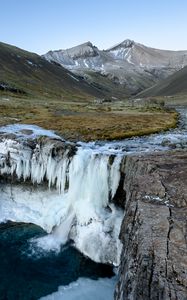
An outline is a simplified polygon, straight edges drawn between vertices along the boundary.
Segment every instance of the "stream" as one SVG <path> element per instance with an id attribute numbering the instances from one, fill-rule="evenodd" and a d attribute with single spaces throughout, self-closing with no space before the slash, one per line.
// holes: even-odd
<path id="1" fill-rule="evenodd" d="M 163 133 L 148 136 L 132 138 L 120 141 L 104 142 L 77 143 L 78 151 L 70 160 L 68 155 L 54 161 L 51 153 L 51 149 L 45 148 L 38 154 L 33 163 L 33 154 L 25 146 L 24 140 L 30 139 L 45 135 L 51 138 L 61 139 L 51 132 L 32 125 L 10 125 L 0 128 L 1 138 L 0 150 L 1 174 L 11 174 L 15 171 L 18 177 L 26 179 L 26 183 L 20 184 L 5 183 L 1 179 L 0 207 L 0 300 L 27 300 L 44 299 L 53 300 L 66 299 L 71 300 L 75 299 L 86 300 L 112 300 L 116 279 L 112 265 L 117 265 L 118 258 L 120 253 L 120 245 L 114 250 L 118 236 L 123 215 L 121 211 L 109 204 L 108 195 L 114 196 L 119 183 L 119 169 L 121 160 L 124 156 L 136 153 L 146 153 L 176 149 L 187 149 L 187 107 L 178 107 L 177 111 L 181 114 L 178 127 Z M 51 186 L 56 182 L 57 190 L 52 189 L 45 191 L 41 185 L 45 177 Z M 19 142 L 3 142 L 13 134 Z M 34 187 L 28 186 L 27 181 L 31 176 Z M 109 166 L 110 156 L 115 156 L 113 164 Z M 68 171 L 69 191 L 65 189 Z M 111 257 L 108 248 L 109 243 L 113 250 Z M 57 170 L 61 163 L 63 168 Z M 20 153 L 23 157 L 20 164 Z M 40 185 L 36 191 L 36 183 Z M 7 164 L 7 156 L 10 160 Z M 39 169 L 35 162 L 39 163 Z M 50 167 L 48 162 L 50 156 Z M 96 255 L 97 250 L 100 254 Z"/>
<path id="2" fill-rule="evenodd" d="M 169 150 L 174 149 L 183 149 L 187 147 L 187 107 L 183 106 L 179 107 L 171 107 L 176 109 L 180 116 L 179 119 L 178 125 L 176 129 L 172 129 L 166 132 L 162 132 L 158 134 L 152 134 L 147 136 L 139 137 L 135 137 L 119 141 L 103 142 L 96 142 L 84 143 L 80 142 L 79 145 L 83 147 L 90 147 L 93 151 L 97 152 L 127 155 L 129 154 L 145 152 L 152 152 Z"/>

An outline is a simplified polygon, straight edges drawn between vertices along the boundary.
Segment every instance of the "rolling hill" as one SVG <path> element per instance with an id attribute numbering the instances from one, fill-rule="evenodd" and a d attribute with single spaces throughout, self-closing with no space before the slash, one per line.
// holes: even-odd
<path id="1" fill-rule="evenodd" d="M 180 94 L 187 94 L 187 66 L 165 79 L 160 82 L 152 87 L 138 94 L 138 96 L 142 97 L 157 96 L 168 96 Z"/>
<path id="2" fill-rule="evenodd" d="M 20 95 L 43 98 L 82 99 L 86 99 L 103 96 L 103 93 L 83 80 L 80 76 L 77 76 L 56 63 L 50 63 L 40 56 L 7 44 L 0 43 L 0 90 L 6 92 L 16 93 Z"/>

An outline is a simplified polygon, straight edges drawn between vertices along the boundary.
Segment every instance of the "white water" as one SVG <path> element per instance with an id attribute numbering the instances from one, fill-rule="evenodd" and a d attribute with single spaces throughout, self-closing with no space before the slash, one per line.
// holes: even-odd
<path id="1" fill-rule="evenodd" d="M 111 155 L 103 155 L 95 152 L 90 149 L 79 147 L 75 155 L 70 158 L 68 148 L 61 154 L 55 156 L 51 153 L 55 146 L 51 141 L 42 146 L 38 144 L 33 151 L 28 144 L 18 141 L 4 139 L 0 144 L 1 153 L 0 156 L 0 173 L 15 176 L 23 181 L 31 180 L 34 186 L 26 184 L 8 185 L 2 186 L 1 191 L 0 214 L 0 221 L 4 221 L 9 220 L 23 222 L 31 222 L 40 226 L 46 230 L 50 235 L 36 240 L 35 243 L 46 250 L 60 250 L 60 246 L 65 243 L 69 238 L 73 239 L 76 247 L 82 252 L 97 262 L 107 262 L 118 266 L 120 257 L 121 245 L 118 238 L 121 222 L 123 216 L 122 212 L 109 202 L 109 194 L 112 198 L 115 194 L 120 180 L 120 170 L 121 156 L 116 156 L 111 164 L 109 160 Z M 41 184 L 48 181 L 48 189 L 44 188 Z"/>
<path id="2" fill-rule="evenodd" d="M 93 280 L 84 278 L 80 278 L 75 282 L 72 283 L 67 286 L 63 286 L 59 287 L 57 292 L 53 293 L 50 295 L 40 298 L 40 300 L 94 300 L 113 300 L 114 289 L 115 287 L 116 281 L 116 277 L 114 277 L 110 279 L 105 279 Z"/>
<path id="3" fill-rule="evenodd" d="M 13 134 L 18 138 L 33 138 L 33 139 L 40 136 L 49 136 L 47 137 L 62 139 L 57 135 L 53 132 L 54 131 L 44 129 L 36 125 L 22 124 L 12 124 L 8 125 L 0 127 L 0 131 L 2 135 L 5 134 Z"/>
<path id="4" fill-rule="evenodd" d="M 119 263 L 120 245 L 118 237 L 123 213 L 109 203 L 109 197 L 114 197 L 120 180 L 120 174 L 119 170 L 122 157 L 131 153 L 170 149 L 174 147 L 179 148 L 187 147 L 187 117 L 186 110 L 182 110 L 181 127 L 168 133 L 153 135 L 146 137 L 130 139 L 124 141 L 101 143 L 80 143 L 75 156 L 69 157 L 69 148 L 64 145 L 61 138 L 36 126 L 28 125 L 12 125 L 0 128 L 5 137 L 0 140 L 0 174 L 16 175 L 21 181 L 30 180 L 34 185 L 5 185 L 1 187 L 0 221 L 10 220 L 14 221 L 35 223 L 45 229 L 50 234 L 44 238 L 35 241 L 40 248 L 59 250 L 61 244 L 65 243 L 69 238 L 73 239 L 77 248 L 95 261 Z M 33 150 L 27 141 L 35 138 L 41 134 L 49 137 L 44 144 L 39 143 Z M 62 151 L 54 155 L 52 153 L 56 143 L 61 143 Z M 6 138 L 9 133 L 16 135 L 16 140 Z M 116 156 L 110 165 L 109 161 L 110 155 Z M 45 181 L 49 189 L 41 186 Z"/>
<path id="5" fill-rule="evenodd" d="M 76 247 L 82 252 L 97 262 L 108 262 L 118 265 L 121 247 L 118 237 L 123 215 L 121 211 L 109 203 L 109 195 L 113 197 L 119 184 L 120 174 L 119 169 L 122 157 L 128 153 L 152 151 L 170 149 L 174 146 L 183 148 L 187 146 L 187 130 L 179 131 L 139 138 L 130 139 L 125 141 L 106 143 L 81 143 L 76 155 L 72 158 L 68 158 L 68 149 L 63 155 L 52 157 L 53 142 L 46 143 L 42 148 L 39 144 L 33 151 L 28 144 L 22 141 L 42 135 L 61 140 L 58 136 L 41 129 L 20 125 L 22 126 L 9 126 L 7 131 L 6 127 L 0 129 L 1 132 L 15 134 L 17 141 L 5 139 L 0 142 L 0 174 L 16 174 L 22 181 L 28 179 L 32 181 L 33 185 L 27 184 L 1 185 L 0 218 L 0 223 L 8 220 L 34 223 L 45 229 L 49 234 L 42 238 L 30 241 L 32 244 L 45 250 L 59 250 L 61 245 L 66 243 L 69 238 L 73 239 Z M 65 299 L 98 300 L 113 299 L 115 279 L 100 279 L 96 281 L 82 278 L 66 287 L 59 287 L 59 291 L 41 299 Z M 111 166 L 109 162 L 110 154 L 116 154 L 116 156 Z M 43 181 L 47 181 L 49 189 L 42 185 Z M 32 131 L 24 133 L 25 128 Z"/>
<path id="6" fill-rule="evenodd" d="M 162 134 L 116 142 L 98 143 L 80 143 L 75 156 L 69 157 L 69 148 L 65 146 L 60 138 L 52 133 L 35 126 L 19 125 L 13 125 L 0 128 L 1 132 L 5 133 L 5 138 L 0 140 L 0 174 L 16 175 L 22 182 L 28 180 L 32 182 L 33 186 L 29 184 L 7 185 L 2 186 L 1 190 L 0 213 L 0 221 L 10 220 L 14 221 L 35 223 L 45 229 L 49 235 L 34 242 L 41 248 L 59 250 L 61 245 L 65 243 L 69 238 L 73 239 L 77 248 L 95 261 L 108 262 L 118 265 L 121 247 L 118 236 L 123 213 L 109 203 L 109 196 L 114 197 L 120 178 L 119 170 L 122 157 L 131 153 L 146 152 L 169 149 L 175 147 L 187 147 L 186 112 L 182 112 L 182 122 L 183 128 Z M 27 141 L 35 138 L 41 134 L 49 137 L 44 144 L 39 143 L 33 150 Z M 52 155 L 56 143 L 61 143 L 62 150 L 59 154 Z M 6 138 L 7 133 L 16 135 L 16 140 Z M 109 161 L 110 154 L 116 157 L 110 165 Z M 41 186 L 44 182 L 48 183 L 48 188 Z"/>

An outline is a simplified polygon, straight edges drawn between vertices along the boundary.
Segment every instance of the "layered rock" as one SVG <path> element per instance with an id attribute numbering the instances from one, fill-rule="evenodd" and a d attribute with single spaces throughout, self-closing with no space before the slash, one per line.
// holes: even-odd
<path id="1" fill-rule="evenodd" d="M 139 156 L 131 156 L 127 157 L 125 165 L 125 172 L 124 189 L 126 193 L 125 205 L 125 216 L 122 224 L 120 236 L 123 246 L 120 269 L 119 280 L 116 288 L 115 297 L 116 300 L 135 300 L 178 299 L 183 300 L 187 299 L 187 175 L 187 151 L 177 151 L 158 154 L 146 154 Z"/>

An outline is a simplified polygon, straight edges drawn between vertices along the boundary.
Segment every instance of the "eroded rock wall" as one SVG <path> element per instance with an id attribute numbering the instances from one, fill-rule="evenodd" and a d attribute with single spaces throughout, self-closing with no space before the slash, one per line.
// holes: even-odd
<path id="1" fill-rule="evenodd" d="M 125 206 L 125 215 L 121 229 L 120 238 L 123 244 L 119 278 L 115 293 L 115 300 L 157 300 L 178 299 L 183 300 L 187 299 L 187 151 L 170 152 L 157 154 L 146 154 L 138 156 L 131 156 L 127 157 L 124 167 L 125 172 L 124 189 L 126 193 Z"/>

